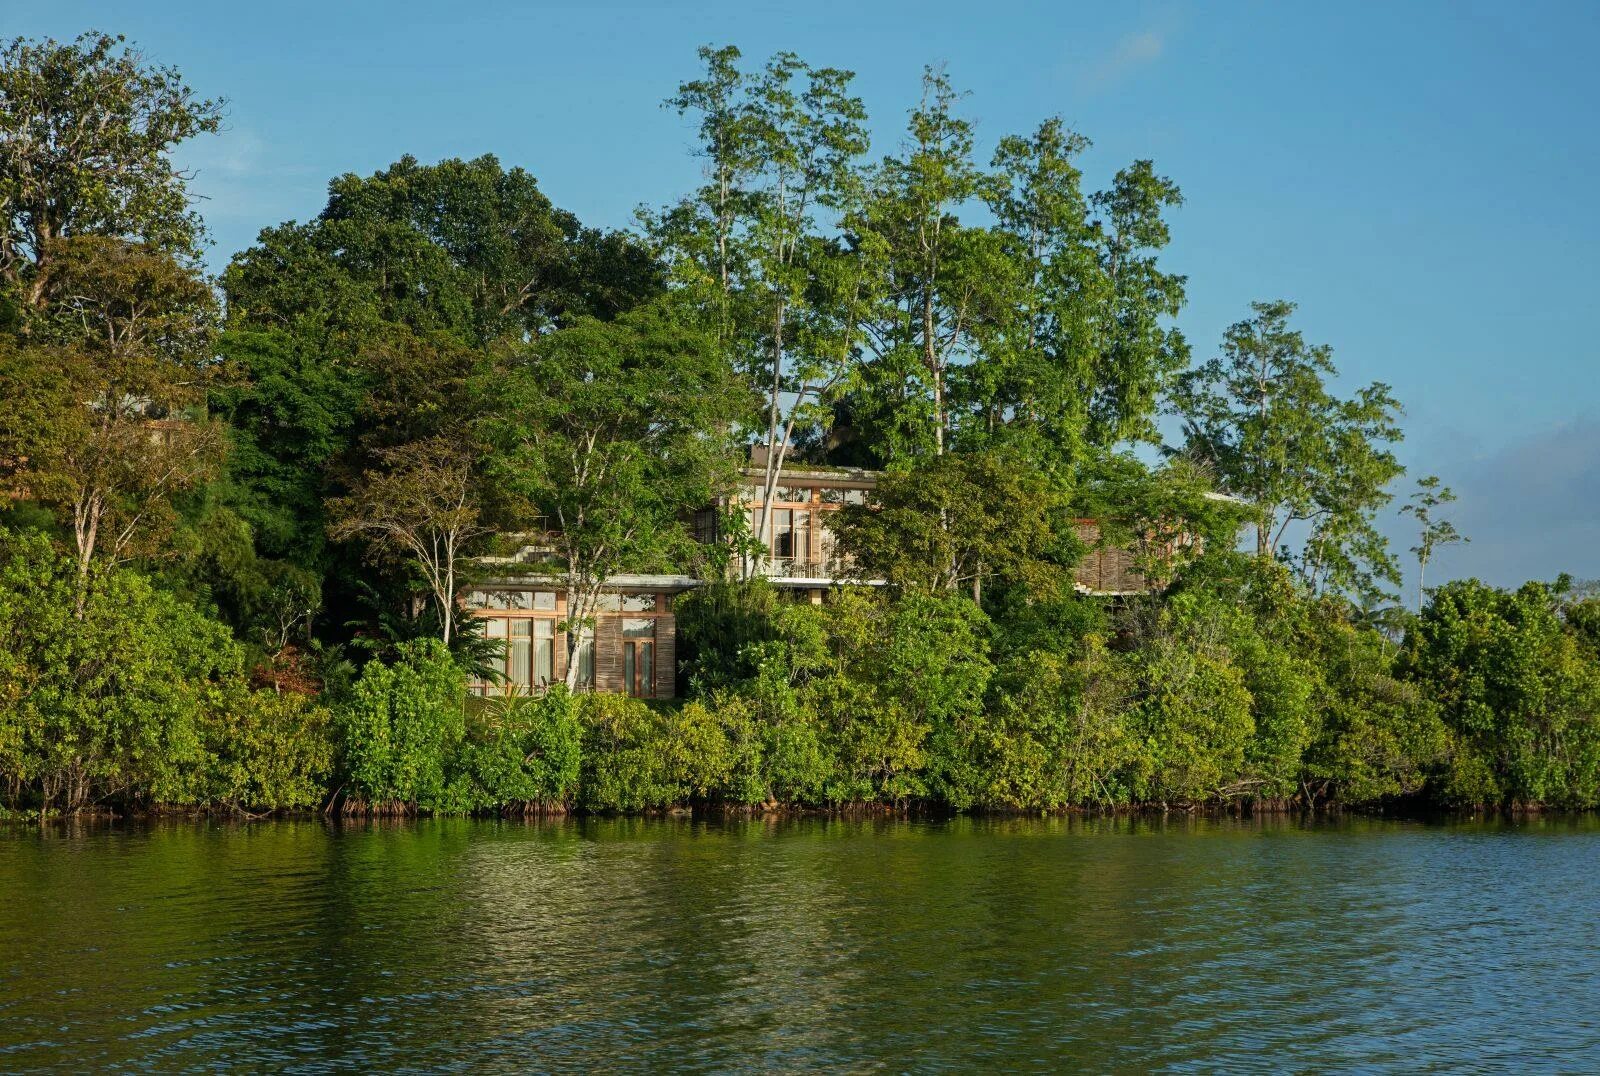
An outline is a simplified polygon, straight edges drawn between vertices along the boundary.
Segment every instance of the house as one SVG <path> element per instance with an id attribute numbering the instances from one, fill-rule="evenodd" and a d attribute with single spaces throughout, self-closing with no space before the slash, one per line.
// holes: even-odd
<path id="1" fill-rule="evenodd" d="M 750 536 L 766 531 L 763 551 L 744 561 L 745 571 L 766 577 L 774 585 L 820 603 L 831 588 L 840 585 L 883 586 L 883 579 L 858 579 L 835 544 L 830 518 L 847 504 L 863 503 L 878 481 L 877 471 L 799 463 L 783 467 L 770 508 L 770 525 L 763 527 L 765 460 L 757 448 L 734 493 L 725 503 L 696 512 L 693 524 L 696 539 L 709 545 L 732 540 L 721 528 L 729 509 L 744 512 Z M 676 625 L 673 608 L 677 595 L 702 583 L 696 576 L 673 574 L 631 574 L 608 579 L 591 630 L 586 630 L 577 650 L 578 683 L 586 689 L 659 699 L 675 695 Z M 539 691 L 566 678 L 567 639 L 562 629 L 568 615 L 566 594 L 550 580 L 507 577 L 487 581 L 466 595 L 471 614 L 485 621 L 485 636 L 502 644 L 502 682 L 476 681 L 471 689 L 482 695 Z M 1156 550 L 1113 547 L 1101 542 L 1100 526 L 1094 519 L 1080 519 L 1077 532 L 1090 551 L 1076 568 L 1075 587 L 1080 593 L 1113 598 L 1142 593 L 1161 585 L 1146 578 L 1139 565 Z"/>
<path id="2" fill-rule="evenodd" d="M 586 630 L 578 645 L 579 684 L 591 690 L 660 699 L 674 696 L 676 671 L 674 599 L 702 581 L 687 574 L 618 575 L 607 580 L 592 630 Z M 802 464 L 784 468 L 774 501 L 765 556 L 751 556 L 747 568 L 781 588 L 799 591 L 816 602 L 834 585 L 883 585 L 881 580 L 853 580 L 835 546 L 827 519 L 846 504 L 861 503 L 876 483 L 876 472 Z M 568 616 L 567 595 L 549 580 L 503 577 L 484 582 L 468 593 L 464 602 L 472 615 L 485 621 L 485 637 L 502 642 L 502 682 L 474 681 L 471 690 L 480 695 L 537 691 L 566 679 L 568 642 L 562 627 Z M 741 507 L 756 534 L 763 503 L 764 461 L 754 456 L 730 502 L 695 513 L 695 537 L 710 545 L 728 540 L 719 524 L 729 507 Z"/>

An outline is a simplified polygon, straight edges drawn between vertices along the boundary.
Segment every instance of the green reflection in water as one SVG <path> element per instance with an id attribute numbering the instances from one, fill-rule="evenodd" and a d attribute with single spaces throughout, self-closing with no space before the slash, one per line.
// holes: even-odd
<path id="1" fill-rule="evenodd" d="M 729 822 L 597 819 L 550 823 L 443 821 L 335 827 L 315 821 L 0 831 L 0 1068 L 456 1068 L 928 1069 L 985 1067 L 1147 1069 L 1455 1068 L 1467 1063 L 1571 1070 L 1600 1068 L 1600 828 L 1589 818 L 1431 826 L 1361 820 L 1334 822 L 1113 819 Z"/>

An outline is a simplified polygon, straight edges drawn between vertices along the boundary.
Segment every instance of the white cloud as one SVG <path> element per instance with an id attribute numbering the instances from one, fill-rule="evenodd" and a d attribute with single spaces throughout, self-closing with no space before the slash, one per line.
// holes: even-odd
<path id="1" fill-rule="evenodd" d="M 1150 28 L 1128 34 L 1121 39 L 1109 54 L 1084 72 L 1082 80 L 1087 88 L 1102 88 L 1120 81 L 1134 71 L 1159 60 L 1166 51 L 1169 32 L 1165 29 Z"/>

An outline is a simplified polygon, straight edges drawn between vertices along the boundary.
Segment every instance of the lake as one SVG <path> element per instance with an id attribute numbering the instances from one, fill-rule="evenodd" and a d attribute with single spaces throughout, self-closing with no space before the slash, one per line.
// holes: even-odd
<path id="1" fill-rule="evenodd" d="M 1094 1071 L 1391 1070 L 1600 1071 L 1600 827 L 1592 818 L 1438 824 L 1379 822 L 1180 819 L 706 822 L 664 819 L 327 825 L 316 820 L 0 829 L 0 1070 L 74 1069 L 779 1070 L 1089 1069 Z"/>

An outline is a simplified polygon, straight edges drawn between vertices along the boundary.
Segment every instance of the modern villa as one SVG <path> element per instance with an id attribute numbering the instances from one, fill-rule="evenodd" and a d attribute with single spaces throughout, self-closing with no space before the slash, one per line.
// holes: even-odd
<path id="1" fill-rule="evenodd" d="M 702 583 L 696 576 L 672 574 L 617 575 L 607 580 L 592 629 L 578 643 L 579 683 L 592 690 L 659 699 L 674 697 L 676 672 L 676 626 L 672 605 L 677 595 Z M 836 551 L 827 518 L 846 504 L 861 502 L 876 483 L 876 472 L 845 468 L 814 468 L 804 465 L 784 468 L 773 504 L 767 556 L 753 559 L 749 568 L 781 588 L 803 592 L 816 603 L 835 585 L 882 585 L 882 580 L 855 580 Z M 484 620 L 486 637 L 504 641 L 503 683 L 474 682 L 476 694 L 535 692 L 566 678 L 567 639 L 561 628 L 568 617 L 567 594 L 548 581 L 506 578 L 486 581 L 468 594 L 466 604 L 473 615 Z M 764 473 L 754 460 L 742 473 L 739 495 L 754 534 L 758 529 Z M 694 521 L 695 537 L 708 545 L 726 540 L 718 525 L 726 504 L 699 511 Z"/>
<path id="2" fill-rule="evenodd" d="M 586 629 L 577 649 L 578 682 L 584 689 L 656 699 L 673 698 L 676 688 L 676 624 L 673 609 L 678 594 L 701 585 L 701 578 L 685 574 L 627 574 L 608 578 L 590 631 Z M 847 504 L 862 503 L 877 483 L 878 472 L 858 468 L 824 467 L 801 463 L 783 468 L 774 500 L 765 555 L 752 559 L 747 570 L 819 604 L 834 586 L 882 586 L 884 580 L 858 578 L 836 546 L 829 518 Z M 566 592 L 553 580 L 511 576 L 484 580 L 466 595 L 470 614 L 485 621 L 485 637 L 503 644 L 502 682 L 475 681 L 471 690 L 480 695 L 535 693 L 566 678 L 568 645 L 562 626 L 569 616 Z M 1149 591 L 1153 586 L 1138 569 L 1135 552 L 1100 542 L 1100 526 L 1094 519 L 1079 519 L 1077 532 L 1089 550 L 1075 570 L 1075 588 L 1082 594 L 1117 598 Z M 738 495 L 753 535 L 760 531 L 765 462 L 758 448 L 741 475 Z M 726 541 L 718 525 L 731 503 L 696 512 L 694 536 L 707 545 Z"/>

